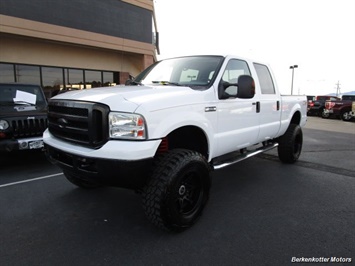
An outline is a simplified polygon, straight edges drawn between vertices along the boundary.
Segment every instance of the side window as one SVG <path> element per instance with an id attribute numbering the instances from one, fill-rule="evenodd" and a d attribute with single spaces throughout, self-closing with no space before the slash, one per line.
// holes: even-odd
<path id="1" fill-rule="evenodd" d="M 273 81 L 271 75 L 267 66 L 260 64 L 254 63 L 254 66 L 258 76 L 260 84 L 262 94 L 275 94 L 275 89 Z"/>
<path id="2" fill-rule="evenodd" d="M 250 72 L 247 63 L 244 61 L 235 59 L 231 59 L 228 63 L 226 68 L 223 74 L 222 80 L 225 82 L 233 83 L 237 83 L 238 81 L 238 77 L 241 75 L 250 75 Z M 237 93 L 237 87 L 235 86 L 231 86 L 227 88 L 225 92 L 232 95 L 236 95 Z"/>

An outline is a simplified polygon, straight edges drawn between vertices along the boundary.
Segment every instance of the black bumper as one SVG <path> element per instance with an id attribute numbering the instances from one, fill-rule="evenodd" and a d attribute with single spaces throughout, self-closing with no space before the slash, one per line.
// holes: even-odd
<path id="1" fill-rule="evenodd" d="M 43 143 L 42 136 L 38 137 L 34 137 L 26 139 L 4 139 L 0 140 L 0 151 L 3 152 L 8 152 L 20 150 L 38 149 L 42 149 L 43 147 Z"/>
<path id="2" fill-rule="evenodd" d="M 149 178 L 152 166 L 153 158 L 134 161 L 118 160 L 114 160 L 98 158 L 84 157 L 61 151 L 45 144 L 45 152 L 48 159 L 53 163 L 61 167 L 63 171 L 71 174 L 81 179 L 101 185 L 108 186 L 112 186 L 133 189 L 138 189 L 143 187 Z"/>

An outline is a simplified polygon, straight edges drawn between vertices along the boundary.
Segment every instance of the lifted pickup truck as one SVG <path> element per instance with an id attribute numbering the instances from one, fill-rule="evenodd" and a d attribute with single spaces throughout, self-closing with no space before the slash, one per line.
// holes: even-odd
<path id="1" fill-rule="evenodd" d="M 34 85 L 14 83 L 0 83 L 0 152 L 9 152 L 14 150 L 37 149 L 43 148 L 43 143 L 42 136 L 43 132 L 47 127 L 47 103 L 42 89 L 39 85 Z"/>
<path id="2" fill-rule="evenodd" d="M 141 192 L 143 201 L 143 207 L 148 218 L 152 223 L 161 228 L 174 231 L 181 231 L 193 225 L 201 214 L 208 199 L 211 182 L 209 171 L 219 169 L 273 148 L 278 147 L 279 158 L 285 163 L 293 163 L 298 160 L 302 148 L 303 136 L 301 127 L 306 124 L 307 96 L 281 96 L 269 67 L 257 62 L 232 56 L 189 56 L 159 61 L 146 69 L 126 86 L 89 89 L 84 91 L 70 92 L 56 96 L 49 101 L 49 126 L 44 135 L 47 156 L 62 168 L 67 179 L 79 187 L 90 188 L 104 185 L 128 188 Z"/>
<path id="3" fill-rule="evenodd" d="M 333 100 L 327 101 L 326 100 L 324 113 L 328 115 L 323 116 L 323 118 L 327 118 L 331 116 L 339 117 L 344 121 L 349 121 L 353 118 L 352 111 L 352 104 L 354 100 L 355 102 L 355 95 L 343 95 L 341 100 Z"/>

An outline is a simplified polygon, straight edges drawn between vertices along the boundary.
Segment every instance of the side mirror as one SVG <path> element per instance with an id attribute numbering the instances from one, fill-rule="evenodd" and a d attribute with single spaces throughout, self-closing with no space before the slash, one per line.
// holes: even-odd
<path id="1" fill-rule="evenodd" d="M 126 79 L 125 85 L 130 86 L 128 85 L 133 85 L 132 82 L 133 80 L 132 79 L 128 79 L 127 81 Z"/>
<path id="2" fill-rule="evenodd" d="M 132 79 L 128 79 L 125 83 L 126 86 L 140 85 L 144 85 L 143 84 Z"/>
<path id="3" fill-rule="evenodd" d="M 218 88 L 219 99 L 228 99 L 232 97 L 236 98 L 247 99 L 253 98 L 255 94 L 255 84 L 254 80 L 251 76 L 247 75 L 240 75 L 237 83 L 228 83 L 230 82 L 221 81 Z M 236 87 L 238 88 L 236 93 L 232 93 L 227 91 L 227 89 L 232 86 Z"/>
<path id="4" fill-rule="evenodd" d="M 240 75 L 238 79 L 238 90 L 237 97 L 239 98 L 246 99 L 250 99 L 254 97 L 255 93 L 255 84 L 254 80 L 251 76 L 247 75 Z"/>
<path id="5" fill-rule="evenodd" d="M 219 84 L 218 90 L 219 98 L 220 99 L 228 99 L 232 97 L 237 97 L 237 93 L 233 94 L 228 93 L 227 89 L 232 86 L 238 86 L 237 83 L 230 83 L 222 80 Z"/>

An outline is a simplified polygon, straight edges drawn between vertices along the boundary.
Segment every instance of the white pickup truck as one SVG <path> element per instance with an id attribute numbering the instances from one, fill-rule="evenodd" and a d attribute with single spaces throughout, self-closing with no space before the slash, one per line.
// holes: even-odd
<path id="1" fill-rule="evenodd" d="M 127 82 L 126 86 L 120 86 L 90 89 L 70 92 L 58 95 L 49 101 L 48 121 L 49 125 L 43 136 L 47 155 L 52 161 L 60 166 L 69 181 L 82 188 L 93 188 L 104 185 L 133 189 L 141 193 L 145 212 L 151 222 L 161 228 L 173 231 L 181 231 L 193 225 L 201 214 L 209 197 L 210 183 L 210 172 L 232 164 L 257 154 L 277 147 L 280 160 L 285 163 L 294 163 L 300 156 L 303 140 L 302 128 L 306 122 L 307 101 L 306 96 L 281 96 L 271 71 L 268 65 L 233 56 L 188 56 L 159 61 L 146 69 L 133 80 Z"/>

